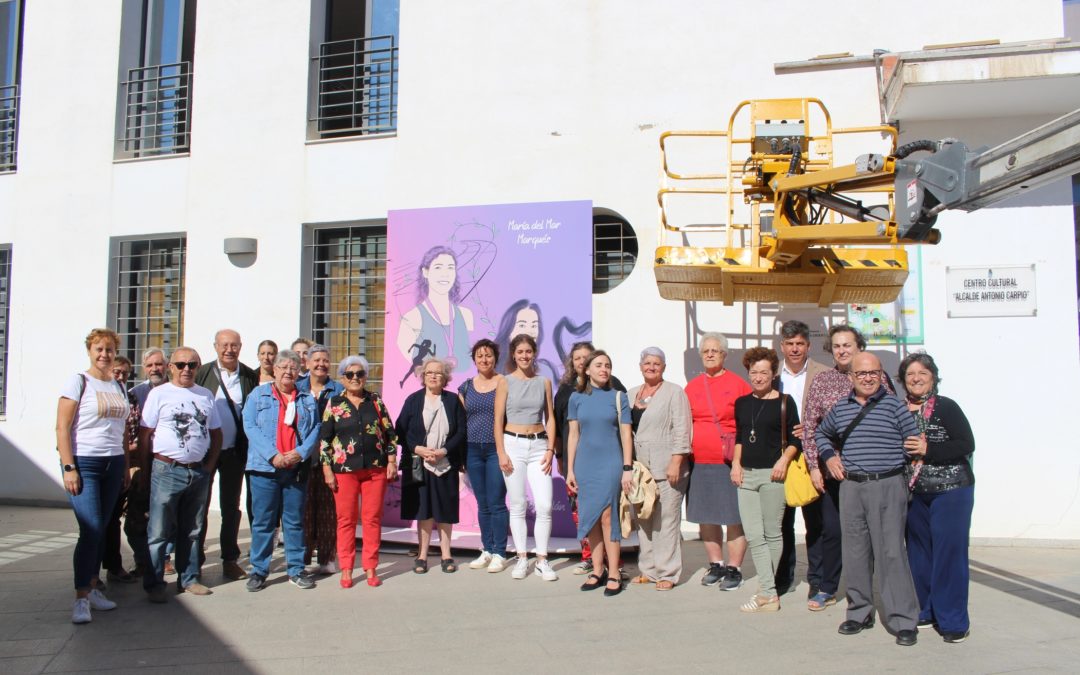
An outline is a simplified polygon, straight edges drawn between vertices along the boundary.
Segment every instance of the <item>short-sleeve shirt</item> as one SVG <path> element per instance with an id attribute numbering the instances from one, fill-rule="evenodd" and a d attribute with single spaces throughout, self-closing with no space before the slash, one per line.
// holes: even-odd
<path id="1" fill-rule="evenodd" d="M 125 454 L 123 439 L 126 421 L 130 412 L 130 406 L 122 386 L 114 380 L 103 381 L 85 373 L 72 375 L 65 383 L 60 396 L 78 403 L 72 427 L 71 441 L 73 455 L 87 457 L 105 457 Z"/>
<path id="2" fill-rule="evenodd" d="M 736 431 L 734 408 L 735 401 L 740 397 L 752 393 L 748 382 L 726 369 L 722 374 L 712 377 L 702 374 L 688 383 L 685 390 L 690 403 L 693 423 L 692 450 L 695 462 L 705 464 L 724 464 L 723 441 L 720 433 L 735 435 Z M 714 420 L 713 409 L 720 424 L 719 430 Z M 710 408 L 710 396 L 714 407 Z"/>
<path id="3" fill-rule="evenodd" d="M 166 383 L 151 389 L 142 410 L 142 426 L 155 430 L 153 445 L 154 452 L 183 463 L 202 462 L 210 447 L 210 429 L 221 429 L 213 394 L 207 389 L 197 385 L 188 388 Z"/>

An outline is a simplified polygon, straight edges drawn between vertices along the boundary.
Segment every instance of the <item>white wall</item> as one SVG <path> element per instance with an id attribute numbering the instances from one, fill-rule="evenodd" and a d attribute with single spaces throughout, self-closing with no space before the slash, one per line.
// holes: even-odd
<path id="1" fill-rule="evenodd" d="M 180 231 L 188 233 L 185 340 L 209 358 L 212 333 L 225 322 L 242 331 L 248 363 L 260 338 L 291 341 L 299 325 L 302 223 L 379 219 L 390 209 L 477 203 L 586 199 L 622 214 L 636 227 L 641 253 L 636 270 L 619 288 L 594 300 L 596 342 L 613 352 L 617 371 L 631 384 L 639 348 L 650 342 L 669 351 L 669 379 L 683 381 L 681 354 L 688 346 L 686 305 L 659 299 L 650 267 L 657 234 L 658 136 L 665 129 L 721 128 L 739 100 L 764 97 L 813 96 L 825 100 L 838 127 L 877 123 L 878 116 L 873 74 L 868 69 L 776 76 L 772 64 L 840 51 L 909 50 L 928 44 L 995 37 L 1008 42 L 1061 35 L 1060 0 L 1026 2 L 1022 15 L 1006 0 L 982 3 L 975 14 L 967 3 L 833 3 L 826 19 L 809 20 L 804 3 L 783 0 L 758 11 L 704 0 L 676 3 L 559 0 L 545 3 L 415 0 L 402 2 L 398 137 L 305 144 L 310 8 L 307 3 L 240 0 L 201 3 L 197 22 L 191 157 L 115 164 L 112 160 L 120 0 L 28 2 L 26 14 L 19 172 L 0 178 L 0 240 L 14 245 L 7 418 L 0 426 L 22 470 L 0 474 L 0 497 L 59 498 L 52 427 L 57 388 L 65 375 L 85 364 L 80 340 L 90 327 L 106 323 L 108 237 Z M 1077 505 L 1080 460 L 1059 429 L 1069 397 L 1030 395 L 1031 351 L 1051 353 L 1057 381 L 1078 380 L 1071 208 L 1057 187 L 1032 205 L 942 217 L 943 244 L 925 251 L 926 348 L 940 360 L 947 392 L 962 404 L 976 426 L 979 487 L 973 533 L 978 536 L 1080 539 Z M 948 320 L 943 305 L 944 265 L 1031 262 L 1038 264 L 1039 316 L 1034 319 Z M 699 306 L 701 328 L 732 333 L 736 346 L 752 346 L 773 330 L 777 308 Z M 221 251 L 223 237 L 257 236 L 259 259 L 250 269 L 233 267 Z M 937 134 L 1005 139 L 1028 120 L 1004 120 L 952 130 L 927 128 Z"/>

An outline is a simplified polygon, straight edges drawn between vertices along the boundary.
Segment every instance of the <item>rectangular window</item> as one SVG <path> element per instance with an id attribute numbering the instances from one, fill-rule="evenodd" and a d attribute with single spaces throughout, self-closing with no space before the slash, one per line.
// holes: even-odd
<path id="1" fill-rule="evenodd" d="M 6 398 L 9 320 L 12 248 L 10 244 L 0 245 L 0 415 L 6 415 Z"/>
<path id="2" fill-rule="evenodd" d="M 396 132 L 397 114 L 399 0 L 317 0 L 313 7 L 312 97 L 309 124 L 309 138 L 314 139 L 389 133 Z"/>
<path id="3" fill-rule="evenodd" d="M 167 354 L 182 344 L 183 332 L 184 289 L 186 251 L 186 236 L 182 234 L 167 234 L 148 237 L 113 237 L 110 241 L 110 263 L 108 313 L 108 326 L 118 332 L 121 341 L 119 353 L 131 359 L 133 363 L 140 363 L 143 351 L 150 347 L 161 347 Z"/>
<path id="4" fill-rule="evenodd" d="M 367 381 L 373 389 L 380 390 L 382 383 L 386 282 L 386 221 L 345 226 L 307 227 L 304 233 L 304 280 L 301 333 L 328 347 L 334 364 L 349 354 L 363 355 L 372 367 Z"/>
<path id="5" fill-rule="evenodd" d="M 122 24 L 120 102 L 118 108 L 118 158 L 131 158 L 185 153 L 189 151 L 192 73 L 196 0 L 124 0 Z"/>
<path id="6" fill-rule="evenodd" d="M 0 173 L 12 172 L 16 170 L 17 160 L 17 148 L 18 112 L 23 0 L 0 0 Z"/>

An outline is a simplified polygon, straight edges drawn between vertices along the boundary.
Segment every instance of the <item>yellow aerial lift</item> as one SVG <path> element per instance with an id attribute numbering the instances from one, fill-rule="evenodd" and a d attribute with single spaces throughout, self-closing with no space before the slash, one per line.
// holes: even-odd
<path id="1" fill-rule="evenodd" d="M 886 303 L 896 299 L 909 273 L 905 245 L 938 243 L 941 234 L 933 227 L 938 213 L 946 208 L 973 210 L 1080 170 L 1080 109 L 996 147 L 971 151 L 959 140 L 917 141 L 897 147 L 897 129 L 888 125 L 835 129 L 825 105 L 816 98 L 742 101 L 732 114 L 726 131 L 668 131 L 661 134 L 662 186 L 659 192 L 660 228 L 654 271 L 662 298 L 695 301 L 813 303 L 823 307 L 835 303 Z M 669 156 L 679 143 L 696 145 L 699 155 L 702 138 L 722 141 L 727 149 L 726 171 L 719 173 L 679 172 Z M 721 199 L 726 205 L 724 223 L 707 225 L 673 223 L 673 204 L 692 195 Z M 860 155 L 852 165 L 834 166 L 833 149 L 838 137 L 853 134 L 880 134 L 887 142 L 887 152 Z M 694 246 L 687 239 L 704 233 L 718 233 L 725 237 L 721 246 Z M 748 121 L 748 131 L 737 135 L 736 125 Z M 871 196 L 877 203 L 863 204 Z"/>

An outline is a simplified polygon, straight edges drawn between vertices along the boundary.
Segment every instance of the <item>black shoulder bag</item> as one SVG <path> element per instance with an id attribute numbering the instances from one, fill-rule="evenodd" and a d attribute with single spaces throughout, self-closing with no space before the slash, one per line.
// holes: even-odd
<path id="1" fill-rule="evenodd" d="M 850 435 L 857 426 L 864 418 L 884 397 L 871 401 L 864 405 L 859 413 L 838 437 L 833 439 L 836 444 L 836 451 L 838 455 L 841 452 L 845 443 Z"/>

